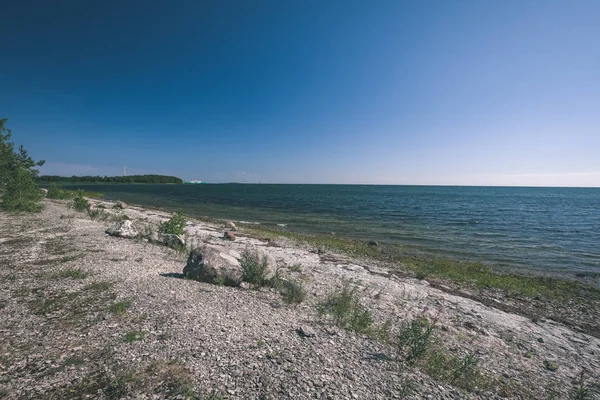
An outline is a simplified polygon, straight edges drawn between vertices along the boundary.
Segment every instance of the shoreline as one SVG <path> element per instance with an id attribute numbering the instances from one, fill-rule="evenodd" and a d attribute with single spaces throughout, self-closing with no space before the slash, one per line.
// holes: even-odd
<path id="1" fill-rule="evenodd" d="M 594 262 L 598 258 L 588 259 L 581 258 L 581 247 L 589 246 L 589 236 L 585 245 L 566 246 L 562 252 L 560 240 L 556 244 L 556 249 L 538 253 L 532 250 L 528 250 L 522 253 L 519 246 L 526 242 L 526 232 L 506 231 L 506 235 L 517 243 L 512 252 L 505 242 L 496 243 L 478 239 L 477 229 L 463 237 L 456 237 L 454 231 L 441 239 L 431 236 L 431 229 L 420 231 L 417 225 L 408 225 L 395 231 L 392 225 L 381 225 L 379 221 L 369 219 L 358 226 L 342 216 L 327 218 L 320 223 L 316 215 L 302 213 L 292 215 L 284 210 L 274 209 L 272 214 L 260 208 L 241 208 L 233 205 L 220 207 L 211 203 L 204 206 L 194 203 L 193 199 L 184 202 L 176 199 L 162 198 L 155 193 L 140 197 L 117 191 L 106 195 L 114 201 L 121 199 L 133 203 L 139 203 L 143 207 L 153 206 L 174 212 L 182 207 L 188 215 L 202 217 L 209 215 L 205 220 L 231 219 L 251 221 L 253 226 L 285 235 L 294 236 L 333 236 L 352 240 L 357 242 L 374 240 L 390 248 L 397 248 L 396 252 L 405 252 L 420 258 L 437 259 L 446 259 L 456 262 L 470 262 L 489 266 L 497 272 L 529 276 L 554 277 L 588 284 L 600 289 L 600 272 Z M 466 242 L 472 237 L 472 247 Z M 590 253 L 596 254 L 596 250 L 589 250 Z M 441 220 L 442 226 L 448 221 Z M 374 229 L 368 227 L 373 223 Z M 412 240 L 413 236 L 419 239 Z"/>
<path id="2" fill-rule="evenodd" d="M 598 302 L 590 298 L 586 309 L 575 303 L 562 305 L 575 313 L 562 322 L 525 309 L 529 303 L 559 306 L 546 299 L 522 298 L 429 276 L 416 279 L 414 270 L 400 268 L 387 259 L 367 259 L 364 254 L 336 251 L 336 244 L 303 241 L 245 228 L 236 231 L 237 239 L 232 242 L 222 240 L 223 225 L 188 218 L 185 239 L 189 244 L 208 243 L 231 252 L 253 247 L 275 258 L 284 277 L 302 283 L 308 296 L 298 305 L 287 305 L 270 289 L 250 290 L 179 279 L 188 255 L 138 239 L 114 238 L 103 231 L 124 216 L 138 226 L 155 226 L 172 215 L 166 211 L 132 206 L 113 211 L 110 202 L 90 199 L 95 209 L 104 210 L 104 220 L 69 210 L 65 201 L 46 200 L 43 212 L 32 216 L 0 214 L 1 275 L 0 310 L 6 317 L 6 325 L 0 329 L 0 390 L 8 398 L 37 397 L 68 398 L 76 393 L 101 393 L 106 399 L 108 387 L 121 387 L 128 396 L 167 390 L 153 386 L 149 381 L 178 383 L 170 386 L 197 392 L 209 399 L 210 392 L 229 399 L 260 398 L 388 398 L 539 398 L 541 393 L 566 398 L 583 367 L 590 377 L 600 376 L 600 340 L 597 334 L 586 334 L 586 321 L 598 321 Z M 359 334 L 342 329 L 316 310 L 329 294 L 350 282 L 357 290 L 357 295 L 374 320 L 372 332 Z M 404 322 L 427 317 L 435 328 L 435 345 L 427 359 L 409 367 L 392 339 Z M 473 382 L 448 379 L 438 361 L 464 360 L 470 353 L 477 359 Z M 296 333 L 300 326 L 315 333 L 305 337 Z M 599 383 L 588 379 L 591 390 Z"/>
<path id="3" fill-rule="evenodd" d="M 517 266 L 509 266 L 501 267 L 483 262 L 457 258 L 441 257 L 431 252 L 418 250 L 408 245 L 381 242 L 377 242 L 377 246 L 369 246 L 369 240 L 353 238 L 340 235 L 328 235 L 323 233 L 292 231 L 280 229 L 279 224 L 267 224 L 257 221 L 252 222 L 232 220 L 248 233 L 258 236 L 264 236 L 272 239 L 276 238 L 287 239 L 307 245 L 320 246 L 332 251 L 337 251 L 352 257 L 364 258 L 368 261 L 383 262 L 391 266 L 395 264 L 401 264 L 403 269 L 407 269 L 417 276 L 432 276 L 438 278 L 453 279 L 436 271 L 421 268 L 414 264 L 433 263 L 442 263 L 448 266 L 463 266 L 469 270 L 464 272 L 473 274 L 473 269 L 489 271 L 491 276 L 523 278 L 534 283 L 538 280 L 542 281 L 565 283 L 567 290 L 578 291 L 578 286 L 589 290 L 596 299 L 600 300 L 600 274 L 591 272 L 582 274 L 571 272 L 546 272 L 536 269 L 519 270 Z M 224 218 L 215 218 L 193 214 L 185 217 L 211 224 L 223 224 L 232 219 Z M 172 214 L 177 211 L 177 207 L 146 206 L 141 204 L 131 203 L 132 206 L 142 209 Z M 457 279 L 458 283 L 483 285 L 489 288 L 489 282 L 477 282 L 477 276 L 470 275 L 470 279 Z M 526 288 L 500 286 L 500 289 L 510 289 L 514 290 L 511 294 L 532 297 Z M 102 200 L 109 203 L 115 203 L 120 200 Z M 534 293 L 538 295 L 545 293 Z"/>

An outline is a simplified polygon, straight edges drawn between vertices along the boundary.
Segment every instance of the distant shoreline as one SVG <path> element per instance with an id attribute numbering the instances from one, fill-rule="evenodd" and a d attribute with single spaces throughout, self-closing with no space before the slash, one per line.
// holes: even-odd
<path id="1" fill-rule="evenodd" d="M 184 185 L 181 183 L 157 183 L 135 182 L 81 182 L 59 181 L 54 182 L 38 182 L 38 185 L 43 188 L 56 184 L 61 186 L 64 185 L 124 185 Z"/>

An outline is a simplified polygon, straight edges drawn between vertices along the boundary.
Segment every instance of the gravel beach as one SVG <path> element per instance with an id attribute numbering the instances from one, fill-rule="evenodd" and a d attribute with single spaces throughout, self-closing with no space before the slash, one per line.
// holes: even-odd
<path id="1" fill-rule="evenodd" d="M 130 206 L 116 211 L 111 203 L 95 201 L 93 207 L 112 217 L 100 221 L 68 208 L 67 202 L 46 199 L 42 213 L 29 215 L 0 214 L 0 398 L 13 399 L 125 398 L 138 399 L 184 398 L 204 399 L 567 399 L 579 390 L 587 390 L 590 399 L 597 392 L 600 373 L 600 339 L 550 318 L 533 318 L 526 313 L 506 312 L 507 308 L 456 294 L 455 290 L 400 274 L 389 266 L 322 251 L 285 240 L 266 240 L 245 234 L 243 229 L 236 231 L 234 241 L 224 239 L 225 226 L 188 219 L 184 241 L 191 247 L 206 243 L 242 253 L 249 248 L 268 255 L 276 261 L 281 278 L 300 283 L 307 295 L 300 304 L 287 304 L 275 289 L 223 286 L 186 279 L 182 273 L 189 255 L 141 238 L 128 239 L 106 235 L 105 231 L 124 215 L 141 231 L 149 232 L 171 216 L 165 212 Z M 318 305 L 345 287 L 351 287 L 373 319 L 373 329 L 359 333 L 339 327 L 329 315 L 318 312 Z M 413 364 L 394 338 L 411 321 L 424 321 L 433 328 L 426 357 Z"/>

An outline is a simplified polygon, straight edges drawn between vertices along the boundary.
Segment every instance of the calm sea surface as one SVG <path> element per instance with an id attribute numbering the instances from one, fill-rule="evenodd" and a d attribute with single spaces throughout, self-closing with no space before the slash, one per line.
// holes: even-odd
<path id="1" fill-rule="evenodd" d="M 582 273 L 596 277 L 600 276 L 600 189 L 582 188 L 539 188 L 331 185 L 207 184 L 203 185 L 85 185 L 86 190 L 104 192 L 107 199 L 117 199 L 136 204 L 172 209 L 183 208 L 189 215 L 256 223 L 294 231 L 332 234 L 348 237 L 403 244 L 424 252 L 461 259 L 483 261 L 499 267 L 573 275 Z"/>

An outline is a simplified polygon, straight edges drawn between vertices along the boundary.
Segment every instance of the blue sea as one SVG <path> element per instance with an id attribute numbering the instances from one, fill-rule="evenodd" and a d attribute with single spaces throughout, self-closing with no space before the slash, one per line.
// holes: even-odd
<path id="1" fill-rule="evenodd" d="M 600 276 L 600 188 L 555 188 L 337 185 L 219 184 L 201 185 L 86 185 L 85 190 L 104 192 L 107 199 L 173 210 L 183 208 L 188 215 L 236 221 L 240 224 L 255 224 L 287 230 L 340 236 L 406 245 L 417 252 L 464 260 L 483 261 L 497 268 L 531 272 L 577 276 L 597 281 Z"/>

